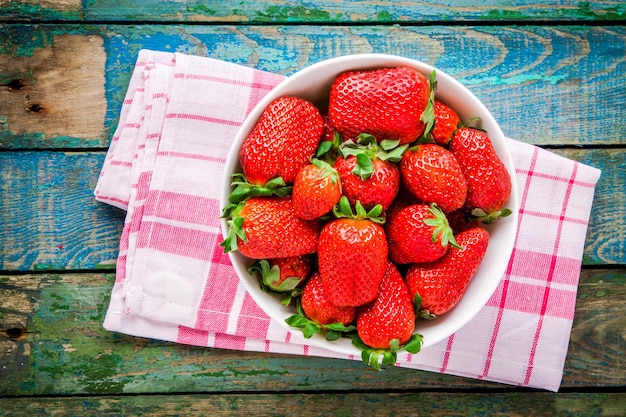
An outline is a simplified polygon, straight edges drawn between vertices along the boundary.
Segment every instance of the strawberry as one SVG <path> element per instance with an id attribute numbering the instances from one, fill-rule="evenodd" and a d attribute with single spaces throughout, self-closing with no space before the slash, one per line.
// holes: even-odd
<path id="1" fill-rule="evenodd" d="M 299 287 L 308 277 L 311 271 L 313 265 L 313 261 L 311 257 L 306 255 L 283 258 L 265 259 L 254 262 L 248 269 L 251 274 L 256 272 L 260 275 L 261 288 L 265 291 L 271 293 L 280 293 L 285 295 L 282 302 L 283 305 L 288 305 L 293 297 L 300 295 L 302 291 Z"/>
<path id="2" fill-rule="evenodd" d="M 434 203 L 445 212 L 451 212 L 460 208 L 464 205 L 467 194 L 467 183 L 455 156 L 448 150 L 436 144 L 421 144 L 410 148 L 405 152 L 400 163 L 400 171 L 404 186 L 419 200 L 426 203 Z"/>
<path id="3" fill-rule="evenodd" d="M 458 246 L 455 240 L 445 215 L 436 205 L 414 204 L 399 210 L 387 219 L 385 229 L 387 236 L 389 248 L 389 253 L 391 260 L 399 264 L 431 262 L 441 258 L 448 250 L 448 244 Z"/>
<path id="4" fill-rule="evenodd" d="M 397 268 L 392 262 L 388 262 L 384 277 L 379 287 L 378 294 L 374 301 L 358 308 L 357 317 L 357 332 L 362 341 L 367 345 L 373 348 L 388 349 L 392 340 L 396 339 L 400 345 L 405 344 L 410 338 L 413 332 L 415 324 L 415 316 L 412 301 L 407 287 Z"/>
<path id="5" fill-rule="evenodd" d="M 447 145 L 451 140 L 454 133 L 458 128 L 461 122 L 460 118 L 456 111 L 444 103 L 435 99 L 434 106 L 435 123 L 431 135 L 434 142 L 442 146 Z"/>
<path id="6" fill-rule="evenodd" d="M 511 181 L 508 171 L 496 153 L 487 133 L 478 129 L 464 127 L 457 130 L 450 144 L 450 149 L 458 161 L 468 184 L 468 191 L 465 208 L 476 216 L 483 217 L 487 223 L 498 217 L 510 214 L 510 210 L 503 208 L 510 196 L 511 190 Z"/>
<path id="7" fill-rule="evenodd" d="M 469 283 L 476 272 L 487 250 L 489 237 L 488 232 L 479 226 L 462 232 L 456 236 L 456 242 L 464 247 L 462 251 L 455 247 L 451 248 L 445 256 L 433 263 L 420 265 L 411 265 L 406 274 L 406 280 L 411 296 L 415 301 L 416 307 L 420 309 L 418 315 L 423 318 L 430 319 L 441 315 L 449 311 L 458 303 L 465 292 Z"/>
<path id="8" fill-rule="evenodd" d="M 310 278 L 305 285 L 297 309 L 297 314 L 291 316 L 286 319 L 287 324 L 293 327 L 299 328 L 303 330 L 303 335 L 307 338 L 322 330 L 327 331 L 326 336 L 327 340 L 336 340 L 344 332 L 348 332 L 354 330 L 354 326 L 351 325 L 356 317 L 356 307 L 344 306 L 337 306 L 332 303 L 325 293 L 319 272 L 315 272 Z"/>
<path id="9" fill-rule="evenodd" d="M 378 294 L 374 301 L 358 308 L 356 319 L 356 324 L 358 339 L 353 336 L 353 344 L 362 349 L 362 357 L 365 362 L 377 369 L 382 355 L 382 364 L 387 365 L 395 364 L 397 357 L 396 351 L 405 350 L 415 354 L 421 349 L 422 339 L 420 335 L 412 335 L 415 327 L 415 315 L 412 301 L 406 284 L 393 262 L 388 262 L 384 277 L 380 285 Z"/>
<path id="10" fill-rule="evenodd" d="M 331 123 L 342 136 L 344 140 L 355 140 L 360 133 L 367 133 L 373 135 L 379 140 L 398 140 L 401 145 L 411 143 L 422 135 L 426 125 L 419 119 L 427 105 L 430 93 L 429 83 L 425 76 L 415 69 L 406 67 L 396 67 L 371 70 L 350 71 L 340 74 L 331 86 L 328 112 Z"/>
<path id="11" fill-rule="evenodd" d="M 329 164 L 321 160 L 313 159 L 311 163 L 303 167 L 298 173 L 294 181 L 292 195 L 292 199 L 295 212 L 297 216 L 305 220 L 312 220 L 322 216 L 330 212 L 340 199 L 342 192 L 342 188 L 338 172 Z"/>
<path id="12" fill-rule="evenodd" d="M 265 259 L 290 257 L 315 253 L 317 249 L 317 243 L 322 225 L 321 221 L 306 221 L 299 218 L 294 212 L 291 196 L 286 197 L 253 197 L 243 201 L 230 210 L 230 233 L 228 238 L 221 244 L 226 252 L 237 250 L 243 255 L 252 259 Z"/>
<path id="13" fill-rule="evenodd" d="M 368 211 L 380 203 L 384 212 L 391 205 L 398 192 L 400 184 L 400 172 L 395 162 L 399 161 L 407 146 L 398 146 L 398 141 L 382 141 L 379 145 L 374 136 L 363 134 L 358 136 L 357 143 L 348 140 L 341 145 L 340 150 L 343 157 L 338 158 L 334 165 L 340 175 L 343 192 L 353 206 L 358 200 Z"/>
<path id="14" fill-rule="evenodd" d="M 346 197 L 342 197 L 334 212 L 338 218 L 330 221 L 324 225 L 319 238 L 318 247 L 318 265 L 325 292 L 333 304 L 340 306 L 358 306 L 371 301 L 375 298 L 386 268 L 388 249 L 383 227 L 377 222 L 381 221 L 378 217 L 382 212 L 382 208 L 378 206 L 368 212 L 357 202 L 355 215 Z"/>
<path id="15" fill-rule="evenodd" d="M 251 184 L 262 185 L 277 177 L 281 177 L 286 184 L 292 183 L 296 175 L 301 168 L 309 163 L 310 158 L 314 155 L 324 130 L 324 122 L 317 108 L 311 103 L 301 98 L 290 96 L 284 96 L 278 98 L 269 104 L 248 136 L 242 144 L 239 155 L 240 162 L 244 176 Z"/>

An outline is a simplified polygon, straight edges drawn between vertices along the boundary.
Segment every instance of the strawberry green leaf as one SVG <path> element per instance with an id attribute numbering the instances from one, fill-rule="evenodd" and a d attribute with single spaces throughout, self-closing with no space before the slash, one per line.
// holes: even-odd
<path id="1" fill-rule="evenodd" d="M 348 199 L 346 196 L 341 196 L 339 203 L 336 204 L 333 209 L 333 214 L 338 218 L 353 218 L 354 214 L 352 208 Z"/>
<path id="2" fill-rule="evenodd" d="M 398 146 L 387 151 L 383 154 L 378 153 L 379 159 L 392 162 L 399 162 L 404 154 L 404 152 L 408 149 L 409 145 L 405 144 L 406 145 Z"/>
<path id="3" fill-rule="evenodd" d="M 437 205 L 433 203 L 430 205 L 429 212 L 434 216 L 424 220 L 425 224 L 434 228 L 431 239 L 435 243 L 441 235 L 441 245 L 445 247 L 449 244 L 458 249 L 463 250 L 464 248 L 457 244 L 452 230 L 444 213 L 439 209 Z"/>
<path id="4" fill-rule="evenodd" d="M 235 251 L 238 249 L 238 245 L 237 240 L 238 238 L 246 242 L 247 242 L 247 237 L 243 228 L 244 218 L 238 215 L 245 204 L 245 201 L 242 201 L 233 208 L 229 214 L 232 218 L 226 222 L 230 228 L 228 236 L 220 245 L 224 248 L 224 253 Z"/>
<path id="5" fill-rule="evenodd" d="M 367 216 L 367 212 L 363 206 L 360 202 L 361 201 L 356 201 L 355 207 L 356 211 L 356 214 L 357 218 L 366 218 Z"/>
<path id="6" fill-rule="evenodd" d="M 413 303 L 414 309 L 414 311 L 418 312 L 423 302 L 423 299 L 419 293 L 419 292 L 416 291 L 414 297 Z"/>
<path id="7" fill-rule="evenodd" d="M 507 208 L 503 208 L 502 210 L 497 210 L 491 213 L 487 213 L 482 209 L 476 208 L 471 211 L 471 218 L 479 221 L 485 224 L 489 224 L 501 217 L 506 217 L 512 214 L 511 210 Z"/>
<path id="8" fill-rule="evenodd" d="M 351 326 L 346 326 L 340 322 L 333 323 L 325 325 L 320 324 L 308 318 L 302 308 L 300 300 L 296 301 L 296 309 L 297 313 L 285 319 L 285 322 L 292 327 L 301 329 L 305 338 L 310 338 L 316 333 L 325 332 L 325 338 L 329 341 L 335 341 L 344 335 L 355 331 L 357 327 Z"/>
<path id="9" fill-rule="evenodd" d="M 315 156 L 319 158 L 323 156 L 329 152 L 333 147 L 333 142 L 331 141 L 321 141 L 321 142 L 317 149 Z"/>
<path id="10" fill-rule="evenodd" d="M 232 179 L 231 184 L 234 188 L 229 197 L 229 202 L 232 204 L 237 204 L 252 197 L 261 196 L 268 196 L 275 195 L 279 197 L 284 197 L 291 194 L 293 186 L 287 186 L 281 177 L 277 177 L 268 181 L 264 186 L 249 183 L 242 173 L 236 173 L 231 176 Z M 227 216 L 228 212 L 224 212 L 223 217 Z"/>
<path id="11" fill-rule="evenodd" d="M 394 366 L 397 360 L 397 352 L 405 350 L 410 353 L 418 353 L 421 349 L 423 339 L 421 335 L 417 334 L 413 335 L 405 345 L 399 345 L 399 339 L 390 340 L 390 349 L 377 349 L 367 346 L 357 334 L 350 335 L 353 344 L 357 349 L 361 350 L 361 357 L 364 363 L 377 370 L 381 370 L 381 365 L 386 366 Z"/>
<path id="12" fill-rule="evenodd" d="M 430 74 L 429 84 L 430 86 L 430 93 L 428 101 L 426 107 L 420 116 L 420 120 L 426 125 L 425 130 L 422 136 L 424 138 L 427 140 L 432 140 L 432 130 L 433 130 L 436 118 L 434 112 L 435 96 L 437 85 L 436 76 L 436 72 L 434 69 Z"/>
<path id="13" fill-rule="evenodd" d="M 364 153 L 359 153 L 355 155 L 358 164 L 354 167 L 353 172 L 354 174 L 364 180 L 368 179 L 374 172 L 374 167 L 372 161 L 369 156 Z"/>
<path id="14" fill-rule="evenodd" d="M 302 281 L 300 277 L 287 277 L 280 283 L 280 267 L 277 265 L 270 267 L 270 263 L 266 260 L 260 260 L 255 262 L 248 268 L 248 272 L 252 274 L 258 272 L 260 276 L 261 286 L 262 290 L 267 292 L 278 293 L 293 291 L 300 283 Z"/>
<path id="15" fill-rule="evenodd" d="M 416 354 L 420 352 L 423 344 L 423 339 L 422 335 L 418 334 L 414 334 L 404 346 L 403 344 L 403 349 L 408 352 L 414 354 Z"/>
<path id="16" fill-rule="evenodd" d="M 352 325 L 347 326 L 340 322 L 335 322 L 337 323 L 333 323 L 325 325 L 325 328 L 338 332 L 343 333 L 348 333 L 353 331 L 356 330 L 356 327 Z"/>
<path id="17" fill-rule="evenodd" d="M 382 140 L 379 145 L 384 151 L 390 151 L 398 147 L 398 146 L 400 142 L 399 140 Z"/>
<path id="18" fill-rule="evenodd" d="M 377 140 L 375 136 L 367 133 L 362 133 L 357 136 L 357 143 L 361 144 L 362 145 L 367 145 L 376 144 Z"/>

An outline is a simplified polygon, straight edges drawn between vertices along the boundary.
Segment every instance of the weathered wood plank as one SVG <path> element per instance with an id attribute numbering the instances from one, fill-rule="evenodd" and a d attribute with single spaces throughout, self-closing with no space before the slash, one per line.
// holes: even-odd
<path id="1" fill-rule="evenodd" d="M 113 2 L 105 0 L 92 0 L 84 2 L 77 0 L 8 0 L 0 1 L 0 16 L 13 20 L 43 19 L 125 21 L 224 22 L 319 23 L 399 22 L 404 23 L 450 21 L 550 21 L 607 21 L 623 19 L 626 11 L 623 3 L 612 1 L 592 1 L 588 2 L 545 0 L 539 3 L 500 1 L 485 2 L 478 0 L 452 2 L 439 0 L 421 1 L 406 1 L 393 3 L 376 1 L 344 1 L 318 0 L 306 2 L 278 2 L 270 0 L 261 0 L 253 2 L 243 2 L 235 0 L 224 0 L 218 4 L 197 0 L 149 0 L 145 1 L 125 0 Z"/>
<path id="2" fill-rule="evenodd" d="M 0 154 L 0 212 L 3 218 L 0 233 L 0 270 L 33 270 L 103 268 L 112 268 L 114 264 L 125 212 L 95 201 L 93 193 L 104 158 L 104 153 L 4 152 Z"/>
<path id="3" fill-rule="evenodd" d="M 626 95 L 626 26 L 487 26 L 483 27 L 425 26 L 404 27 L 398 26 L 257 26 L 143 25 L 141 30 L 124 25 L 0 25 L 0 61 L 11 65 L 0 66 L 0 146 L 1 148 L 105 147 L 109 143 L 138 51 L 144 48 L 201 55 L 288 75 L 303 67 L 328 58 L 347 54 L 376 52 L 397 54 L 426 61 L 456 77 L 473 91 L 493 113 L 507 135 L 525 142 L 544 145 L 602 145 L 626 143 L 626 122 L 623 116 L 623 99 Z M 81 79 L 73 87 L 58 91 L 45 81 L 51 75 L 68 80 Z M 34 103 L 50 110 L 64 108 L 72 118 L 66 119 L 57 113 L 39 114 L 24 110 Z M 95 55 L 89 71 L 76 64 L 86 53 Z M 37 128 L 37 121 L 44 119 L 64 127 L 60 129 Z M 102 129 L 102 78 L 105 83 L 106 112 Z M 33 103 L 32 96 L 36 92 L 44 96 L 45 100 Z M 43 56 L 57 57 L 56 61 L 43 60 Z"/>
<path id="4" fill-rule="evenodd" d="M 125 212 L 93 200 L 93 192 L 105 152 L 73 153 L 49 152 L 0 152 L 0 211 L 3 215 L 3 225 L 0 231 L 0 270 L 32 270 L 110 268 L 114 266 Z M 584 261 L 585 265 L 626 264 L 626 240 L 624 222 L 626 218 L 626 178 L 623 174 L 626 169 L 626 160 L 623 149 L 567 149 L 557 151 L 562 155 L 602 169 L 603 173 L 597 187 L 585 246 Z"/>
<path id="5" fill-rule="evenodd" d="M 574 393 L 558 394 L 534 392 L 530 393 L 507 393 L 472 394 L 464 393 L 377 393 L 279 394 L 159 395 L 123 397 L 125 396 L 66 398 L 0 399 L 0 415 L 12 416 L 23 415 L 56 416 L 61 408 L 67 415 L 94 416 L 156 416 L 160 417 L 185 415 L 189 417 L 202 416 L 247 416 L 252 415 L 261 417 L 293 415 L 296 409 L 298 416 L 390 416 L 394 415 L 444 417 L 456 416 L 471 417 L 504 415 L 514 417 L 533 417 L 548 416 L 557 417 L 588 416 L 621 417 L 626 406 L 626 394 L 612 393 Z"/>
<path id="6" fill-rule="evenodd" d="M 104 69 L 106 58 L 102 37 L 95 35 L 80 36 L 64 35 L 53 35 L 49 48 L 34 48 L 30 56 L 5 54 L 0 54 L 0 64 L 3 74 L 11 74 L 11 79 L 0 93 L 0 114 L 3 118 L 3 130 L 7 130 L 18 136 L 38 136 L 44 142 L 55 136 L 55 145 L 70 147 L 78 145 L 98 144 L 100 139 L 106 135 L 104 123 L 107 106 L 105 95 L 105 84 Z M 64 140 L 60 138 L 81 138 L 80 141 Z"/>
<path id="7" fill-rule="evenodd" d="M 125 336 L 105 331 L 101 326 L 113 281 L 113 274 L 49 274 L 0 276 L 0 354 L 0 395 L 40 395 L 264 391 L 373 390 L 384 386 L 386 390 L 473 389 L 499 389 L 502 385 L 481 381 L 407 369 L 389 368 L 381 372 L 374 371 L 358 361 L 334 360 L 311 357 L 299 359 L 292 355 L 278 355 L 200 348 Z M 626 347 L 625 321 L 626 269 L 602 270 L 583 270 L 568 357 L 566 363 L 562 388 L 599 387 L 618 387 L 626 384 L 626 363 L 623 352 Z"/>

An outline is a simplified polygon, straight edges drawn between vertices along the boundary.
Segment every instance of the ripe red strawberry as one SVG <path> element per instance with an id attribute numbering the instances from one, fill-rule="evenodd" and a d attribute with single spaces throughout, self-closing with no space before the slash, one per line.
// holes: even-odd
<path id="1" fill-rule="evenodd" d="M 299 328 L 303 330 L 303 335 L 307 338 L 322 330 L 327 331 L 326 338 L 329 340 L 334 340 L 340 337 L 340 333 L 352 331 L 354 327 L 350 325 L 354 322 L 356 315 L 356 307 L 346 306 L 337 306 L 332 303 L 327 296 L 324 290 L 319 272 L 314 272 L 305 285 L 298 306 L 298 312 L 286 319 L 287 324 L 293 327 Z"/>
<path id="2" fill-rule="evenodd" d="M 431 135 L 435 143 L 444 146 L 450 142 L 455 131 L 458 129 L 461 122 L 460 118 L 456 111 L 446 104 L 438 100 L 435 99 L 434 106 L 435 123 Z"/>
<path id="3" fill-rule="evenodd" d="M 398 67 L 372 70 L 350 71 L 339 75 L 331 86 L 329 105 L 329 114 L 331 123 L 342 136 L 344 140 L 355 140 L 360 133 L 367 133 L 373 135 L 379 140 L 399 140 L 401 145 L 411 143 L 423 133 L 426 125 L 419 119 L 427 105 L 430 93 L 429 83 L 425 76 L 416 70 L 408 67 Z"/>
<path id="4" fill-rule="evenodd" d="M 264 185 L 273 178 L 280 177 L 287 184 L 292 183 L 298 171 L 309 162 L 310 158 L 314 155 L 324 130 L 324 122 L 317 108 L 309 102 L 301 98 L 290 96 L 283 96 L 270 103 L 261 116 L 252 131 L 242 144 L 239 155 L 241 167 L 246 178 L 251 184 Z"/>
<path id="5" fill-rule="evenodd" d="M 458 130 L 450 143 L 450 149 L 458 161 L 468 184 L 468 191 L 465 208 L 473 214 L 486 215 L 497 218 L 499 216 L 507 215 L 510 211 L 502 210 L 511 193 L 511 181 L 508 171 L 496 153 L 489 137 L 486 132 L 477 129 L 464 127 Z"/>
<path id="6" fill-rule="evenodd" d="M 451 247 L 447 254 L 438 261 L 428 264 L 410 266 L 406 275 L 406 280 L 411 296 L 414 300 L 419 311 L 418 316 L 428 319 L 434 318 L 448 312 L 458 303 L 465 292 L 469 283 L 475 274 L 487 250 L 489 237 L 488 232 L 479 226 L 459 233 L 456 237 L 457 243 L 465 248 L 461 250 Z"/>
<path id="7" fill-rule="evenodd" d="M 415 325 L 415 317 L 412 300 L 405 282 L 393 262 L 388 262 L 384 277 L 380 285 L 378 294 L 374 301 L 358 308 L 357 315 L 357 332 L 362 342 L 370 347 L 378 349 L 389 349 L 393 339 L 397 340 L 398 345 L 403 345 L 411 338 Z"/>
<path id="8" fill-rule="evenodd" d="M 347 141 L 341 145 L 340 151 L 343 156 L 338 158 L 334 165 L 340 176 L 344 195 L 348 198 L 349 202 L 354 206 L 358 200 L 367 211 L 380 204 L 385 212 L 397 195 L 400 184 L 400 172 L 395 162 L 399 161 L 407 146 L 398 146 L 397 142 L 382 141 L 379 145 L 374 136 L 362 134 L 358 137 L 357 142 Z"/>
<path id="9" fill-rule="evenodd" d="M 356 321 L 357 335 L 351 335 L 353 345 L 362 350 L 361 356 L 364 362 L 376 369 L 380 369 L 380 365 L 395 365 L 398 351 L 403 350 L 415 354 L 420 351 L 423 340 L 422 336 L 418 334 L 412 334 L 415 326 L 415 316 L 413 304 L 405 282 L 393 263 L 389 262 L 376 299 L 372 302 L 358 308 Z"/>
<path id="10" fill-rule="evenodd" d="M 400 171 L 404 185 L 416 198 L 425 203 L 434 203 L 445 212 L 451 212 L 460 208 L 464 205 L 467 194 L 467 183 L 455 156 L 448 150 L 436 144 L 422 144 L 410 148 L 405 152 L 400 163 Z"/>
<path id="11" fill-rule="evenodd" d="M 294 181 L 292 196 L 293 205 L 297 216 L 305 220 L 312 220 L 320 217 L 330 212 L 340 199 L 342 192 L 342 186 L 340 180 L 339 173 L 330 165 L 326 162 L 314 159 L 311 163 L 303 167 L 298 173 Z"/>
<path id="12" fill-rule="evenodd" d="M 317 249 L 317 243 L 322 225 L 321 221 L 305 221 L 296 216 L 293 206 L 291 196 L 281 198 L 275 197 L 253 197 L 240 203 L 230 211 L 231 218 L 228 222 L 231 228 L 229 237 L 222 244 L 226 252 L 237 250 L 243 255 L 252 259 L 265 259 L 290 257 L 315 253 Z"/>
<path id="13" fill-rule="evenodd" d="M 356 214 L 354 214 L 346 198 L 342 196 L 335 215 L 344 216 L 326 223 L 320 235 L 318 245 L 318 265 L 325 292 L 333 304 L 340 306 L 359 306 L 371 301 L 375 298 L 378 291 L 378 287 L 384 275 L 387 262 L 388 248 L 383 227 L 374 221 L 383 209 L 379 206 L 367 213 L 360 204 L 356 204 Z"/>
<path id="14" fill-rule="evenodd" d="M 448 250 L 448 245 L 457 245 L 444 213 L 434 205 L 418 204 L 413 204 L 398 211 L 387 219 L 385 229 L 387 236 L 389 248 L 389 253 L 391 260 L 399 264 L 421 263 L 434 261 L 442 257 Z"/>
<path id="15" fill-rule="evenodd" d="M 301 299 L 302 307 L 307 316 L 318 323 L 324 325 L 339 322 L 346 326 L 350 325 L 354 320 L 356 316 L 356 307 L 344 306 L 345 307 L 337 306 L 329 300 L 324 291 L 320 274 L 315 272 L 305 286 Z"/>
<path id="16" fill-rule="evenodd" d="M 313 259 L 309 256 L 306 255 L 283 258 L 277 258 L 266 260 L 260 260 L 253 263 L 248 269 L 251 274 L 256 272 L 260 275 L 261 288 L 265 291 L 272 293 L 280 293 L 285 295 L 282 301 L 282 305 L 288 305 L 293 297 L 300 295 L 302 293 L 301 286 L 307 279 L 311 271 L 313 264 Z"/>
<path id="17" fill-rule="evenodd" d="M 338 158 L 334 165 L 340 176 L 344 195 L 348 198 L 351 204 L 356 204 L 356 201 L 360 201 L 366 209 L 370 209 L 379 204 L 383 207 L 383 210 L 387 210 L 396 196 L 400 185 L 400 174 L 397 166 L 393 163 L 387 161 L 383 161 L 378 159 L 372 162 L 374 173 L 365 179 L 355 174 L 354 169 L 359 166 L 356 156 L 349 156 L 346 158 Z"/>

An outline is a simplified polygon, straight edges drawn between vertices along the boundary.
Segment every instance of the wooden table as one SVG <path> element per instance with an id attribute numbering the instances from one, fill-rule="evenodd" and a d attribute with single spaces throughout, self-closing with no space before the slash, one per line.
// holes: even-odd
<path id="1" fill-rule="evenodd" d="M 352 1 L 311 0 L 305 3 L 269 1 L 125 0 L 0 0 L 0 308 L 0 415 L 289 415 L 509 415 L 616 416 L 626 414 L 626 358 L 626 254 L 625 247 L 626 195 L 626 3 L 615 1 L 491 1 L 488 6 L 477 0 L 463 1 L 457 6 L 444 1 Z M 391 53 L 424 60 L 459 78 L 486 104 L 509 136 L 602 169 L 587 235 L 574 324 L 560 393 L 553 393 L 407 369 L 371 370 L 359 362 L 197 348 L 107 332 L 101 327 L 114 277 L 116 257 L 124 213 L 94 200 L 92 193 L 112 134 L 137 53 L 142 48 L 182 52 L 216 58 L 287 75 L 304 66 L 338 55 L 369 52 Z"/>

